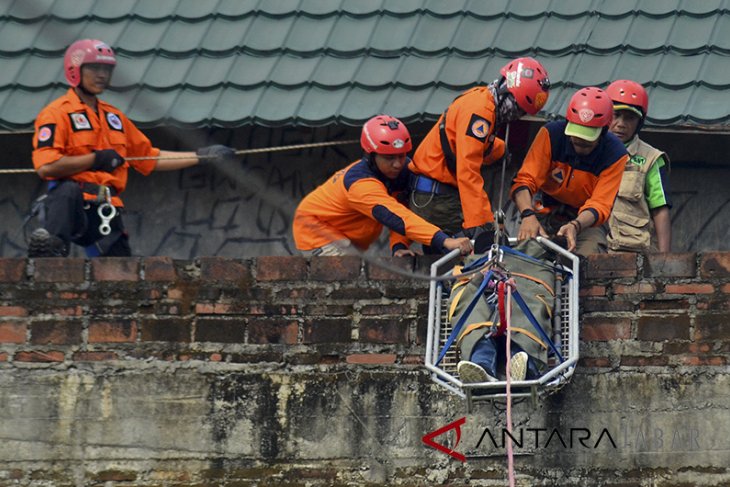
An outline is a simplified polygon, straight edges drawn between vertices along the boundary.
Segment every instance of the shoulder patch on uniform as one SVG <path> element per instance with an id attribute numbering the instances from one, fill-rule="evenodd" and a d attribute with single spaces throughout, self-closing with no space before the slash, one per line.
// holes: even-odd
<path id="1" fill-rule="evenodd" d="M 472 114 L 470 121 L 467 128 L 466 135 L 474 138 L 482 142 L 485 142 L 490 131 L 490 124 L 487 120 L 480 116 L 476 114 Z"/>
<path id="2" fill-rule="evenodd" d="M 55 132 L 56 124 L 47 124 L 40 127 L 38 131 L 37 138 L 38 143 L 37 147 L 49 147 L 53 146 L 55 136 Z"/>
<path id="3" fill-rule="evenodd" d="M 563 168 L 557 167 L 551 172 L 551 176 L 556 182 L 561 183 L 563 182 L 564 178 Z"/>
<path id="4" fill-rule="evenodd" d="M 68 113 L 71 123 L 72 129 L 74 132 L 88 130 L 93 130 L 91 123 L 85 113 L 80 113 Z"/>
<path id="5" fill-rule="evenodd" d="M 106 112 L 106 119 L 108 124 L 111 129 L 119 131 L 123 131 L 123 126 L 120 118 L 116 113 Z"/>

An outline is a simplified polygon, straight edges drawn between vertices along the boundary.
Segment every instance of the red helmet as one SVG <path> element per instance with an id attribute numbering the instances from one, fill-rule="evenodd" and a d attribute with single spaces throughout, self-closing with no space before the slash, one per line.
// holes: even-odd
<path id="1" fill-rule="evenodd" d="M 602 132 L 603 127 L 607 127 L 611 123 L 613 116 L 613 104 L 606 92 L 596 87 L 586 87 L 576 92 L 572 97 L 568 105 L 566 116 L 568 122 L 565 129 L 565 135 L 577 137 L 592 142 L 598 139 Z"/>
<path id="2" fill-rule="evenodd" d="M 81 66 L 92 63 L 101 64 L 116 65 L 116 60 L 114 52 L 107 44 L 99 40 L 85 39 L 74 42 L 67 49 L 64 58 L 64 71 L 67 82 L 73 87 L 77 87 L 81 81 Z"/>
<path id="3" fill-rule="evenodd" d="M 614 103 L 614 110 L 629 110 L 633 111 L 643 119 L 646 115 L 648 111 L 648 96 L 646 91 L 641 84 L 630 80 L 616 80 L 606 88 L 606 92 Z"/>
<path id="4" fill-rule="evenodd" d="M 361 146 L 366 153 L 389 154 L 404 154 L 408 152 L 412 149 L 412 143 L 410 135 L 405 125 L 398 119 L 388 115 L 379 115 L 372 118 L 365 123 L 362 130 L 361 139 Z"/>
<path id="5" fill-rule="evenodd" d="M 546 69 L 536 60 L 530 57 L 524 57 L 515 59 L 506 65 L 500 70 L 500 74 L 505 78 L 508 91 L 513 94 L 519 107 L 528 114 L 533 115 L 539 112 L 548 100 L 550 84 Z"/>
<path id="6" fill-rule="evenodd" d="M 606 92 L 596 87 L 587 87 L 578 91 L 572 96 L 567 109 L 566 117 L 568 121 L 581 125 L 591 127 L 601 127 L 608 126 L 612 120 L 613 116 L 613 104 Z"/>

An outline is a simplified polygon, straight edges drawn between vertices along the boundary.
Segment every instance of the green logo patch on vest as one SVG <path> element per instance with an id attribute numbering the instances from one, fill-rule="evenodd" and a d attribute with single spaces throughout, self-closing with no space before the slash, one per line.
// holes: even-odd
<path id="1" fill-rule="evenodd" d="M 642 156 L 638 155 L 635 155 L 631 157 L 630 162 L 638 166 L 643 166 L 646 162 L 646 158 Z"/>

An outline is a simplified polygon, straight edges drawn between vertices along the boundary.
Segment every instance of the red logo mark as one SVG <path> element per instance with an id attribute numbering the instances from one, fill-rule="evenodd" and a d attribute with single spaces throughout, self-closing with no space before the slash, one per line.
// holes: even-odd
<path id="1" fill-rule="evenodd" d="M 466 416 L 459 419 L 442 427 L 423 436 L 422 439 L 423 443 L 429 446 L 449 455 L 462 462 L 466 462 L 466 457 L 462 454 L 454 450 L 459 444 L 461 437 L 461 425 L 465 424 L 466 420 Z M 454 445 L 454 449 L 451 449 L 444 445 L 433 441 L 434 438 L 452 429 L 456 429 L 456 441 Z"/>

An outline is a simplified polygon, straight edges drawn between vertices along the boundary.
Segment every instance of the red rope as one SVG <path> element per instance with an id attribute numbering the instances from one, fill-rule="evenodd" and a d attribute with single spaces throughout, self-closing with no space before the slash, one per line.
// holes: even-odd
<path id="1" fill-rule="evenodd" d="M 514 285 L 514 280 L 510 279 L 506 285 L 506 306 L 505 315 L 506 337 L 506 364 L 505 368 L 506 378 L 506 427 L 511 439 L 513 430 L 512 419 L 511 380 L 511 328 L 510 324 L 511 316 L 511 292 Z M 512 441 L 507 441 L 508 472 L 509 486 L 515 487 L 514 456 Z M 501 281 L 499 285 L 504 285 Z"/>

